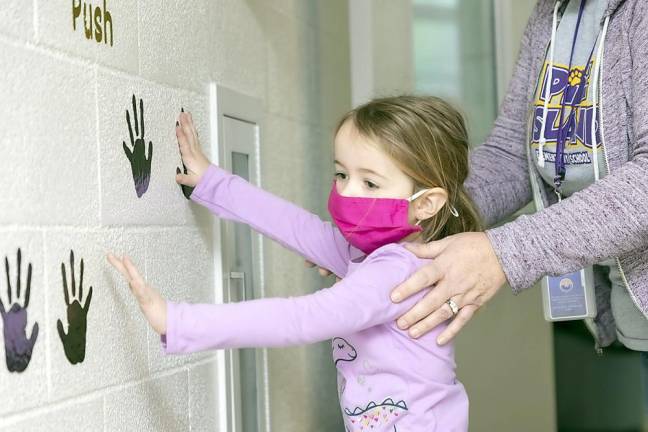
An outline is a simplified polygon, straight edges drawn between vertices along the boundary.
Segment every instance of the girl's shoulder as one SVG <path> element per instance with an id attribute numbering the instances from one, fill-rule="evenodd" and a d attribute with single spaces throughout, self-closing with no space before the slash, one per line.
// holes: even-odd
<path id="1" fill-rule="evenodd" d="M 376 263 L 388 261 L 399 261 L 412 268 L 413 271 L 431 261 L 430 259 L 421 259 L 405 247 L 405 245 L 401 243 L 390 243 L 379 248 L 372 252 L 364 259 L 362 264 Z"/>

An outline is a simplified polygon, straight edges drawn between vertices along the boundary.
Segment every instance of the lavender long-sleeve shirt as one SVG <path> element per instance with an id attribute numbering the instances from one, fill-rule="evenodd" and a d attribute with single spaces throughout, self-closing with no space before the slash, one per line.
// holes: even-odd
<path id="1" fill-rule="evenodd" d="M 230 304 L 185 304 L 167 303 L 167 332 L 164 343 L 165 353 L 185 353 L 218 348 L 273 347 L 313 343 L 332 339 L 333 359 L 338 371 L 338 392 L 347 431 L 395 432 L 442 431 L 466 431 L 468 427 L 468 401 L 463 385 L 456 379 L 453 345 L 439 347 L 435 341 L 443 325 L 415 341 L 395 325 L 395 319 L 408 310 L 424 293 L 399 304 L 391 303 L 389 295 L 392 289 L 425 263 L 397 243 L 384 246 L 365 257 L 347 242 L 337 228 L 312 214 L 212 165 L 206 172 L 190 197 L 220 217 L 246 224 L 317 264 L 344 278 L 333 286 L 305 296 L 284 298 L 268 298 Z"/>

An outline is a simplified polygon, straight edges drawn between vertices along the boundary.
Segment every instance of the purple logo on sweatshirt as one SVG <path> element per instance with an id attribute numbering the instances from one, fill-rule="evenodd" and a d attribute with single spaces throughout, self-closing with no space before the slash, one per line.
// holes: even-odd
<path id="1" fill-rule="evenodd" d="M 547 106 L 546 121 L 544 136 L 547 143 L 556 143 L 560 134 L 568 130 L 572 130 L 570 145 L 582 144 L 588 149 L 592 149 L 592 140 L 591 131 L 594 126 L 595 133 L 596 147 L 601 143 L 598 118 L 594 119 L 594 107 L 587 101 L 590 89 L 590 74 L 593 65 L 593 61 L 585 68 L 576 66 L 569 70 L 565 67 L 554 65 L 552 69 L 551 83 L 549 83 L 549 70 L 546 63 L 539 87 L 534 110 L 532 141 L 537 144 L 541 139 L 545 102 Z M 576 110 L 575 115 L 569 115 L 573 105 Z M 564 107 L 563 112 L 561 125 L 561 107 Z M 591 161 L 584 162 L 579 163 L 591 163 Z M 549 93 L 546 99 L 547 89 Z M 570 160 L 564 163 L 569 164 Z"/>

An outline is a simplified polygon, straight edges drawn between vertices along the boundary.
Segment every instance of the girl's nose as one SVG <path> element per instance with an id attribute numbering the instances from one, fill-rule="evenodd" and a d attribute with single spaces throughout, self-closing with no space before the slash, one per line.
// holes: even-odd
<path id="1" fill-rule="evenodd" d="M 348 180 L 344 182 L 337 182 L 337 189 L 338 193 L 342 196 L 348 197 L 361 196 L 361 190 L 360 185 L 356 184 L 357 183 L 352 181 Z"/>

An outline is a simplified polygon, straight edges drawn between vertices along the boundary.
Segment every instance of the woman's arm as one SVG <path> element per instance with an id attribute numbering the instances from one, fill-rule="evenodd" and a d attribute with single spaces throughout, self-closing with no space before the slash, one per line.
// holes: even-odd
<path id="1" fill-rule="evenodd" d="M 646 96 L 648 92 L 648 7 L 645 2 L 637 1 L 634 7 L 632 23 L 629 27 L 630 51 L 634 60 L 630 78 L 630 110 L 633 116 L 633 142 L 628 143 L 632 151 L 629 161 L 600 180 L 572 196 L 533 215 L 520 217 L 515 221 L 498 228 L 490 230 L 488 234 L 512 288 L 515 292 L 531 287 L 544 274 L 564 274 L 611 257 L 616 257 L 638 250 L 648 244 L 648 100 Z"/>
<path id="2" fill-rule="evenodd" d="M 418 259 L 399 245 L 388 245 L 372 254 L 352 273 L 332 287 L 306 296 L 283 298 L 269 298 L 229 304 L 178 304 L 167 302 L 166 353 L 188 353 L 207 349 L 287 346 L 313 343 L 357 332 L 379 324 L 392 321 L 415 302 L 416 298 L 399 305 L 394 304 L 388 299 L 390 290 L 405 279 L 417 266 Z"/>
<path id="3" fill-rule="evenodd" d="M 422 268 L 396 290 L 399 298 L 405 298 L 426 286 L 439 282 L 433 291 L 402 319 L 402 329 L 417 324 L 410 330 L 425 333 L 447 318 L 449 312 L 444 302 L 453 297 L 462 309 L 440 337 L 444 341 L 450 340 L 469 321 L 476 310 L 495 295 L 504 282 L 504 273 L 515 293 L 530 287 L 544 274 L 563 274 L 610 257 L 624 255 L 644 247 L 648 242 L 648 106 L 645 96 L 648 92 L 648 38 L 648 3 L 635 1 L 632 22 L 628 25 L 631 55 L 634 60 L 631 75 L 629 99 L 632 103 L 634 142 L 630 143 L 632 153 L 628 162 L 602 179 L 570 197 L 533 215 L 520 217 L 515 221 L 482 233 L 463 233 L 417 248 L 417 256 L 435 258 L 433 263 Z"/>

